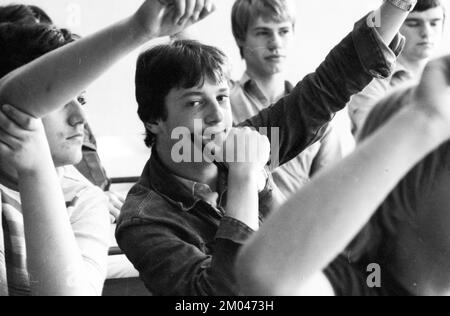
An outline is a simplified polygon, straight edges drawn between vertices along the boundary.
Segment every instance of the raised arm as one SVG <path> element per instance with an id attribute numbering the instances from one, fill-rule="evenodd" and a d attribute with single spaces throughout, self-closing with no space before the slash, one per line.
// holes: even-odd
<path id="1" fill-rule="evenodd" d="M 314 281 L 324 279 L 316 277 L 333 259 L 337 257 L 369 220 L 379 206 L 397 184 L 413 166 L 429 153 L 450 138 L 450 89 L 448 83 L 450 64 L 450 56 L 431 63 L 427 68 L 412 105 L 401 112 L 364 143 L 350 156 L 336 166 L 321 173 L 270 218 L 260 231 L 245 247 L 238 261 L 237 270 L 246 294 L 311 294 L 314 288 Z"/>
<path id="2" fill-rule="evenodd" d="M 291 93 L 272 107 L 263 111 L 243 124 L 258 127 L 268 127 L 269 137 L 272 141 L 271 127 L 278 128 L 280 145 L 279 165 L 292 159 L 310 145 L 322 137 L 325 130 L 324 126 L 333 118 L 335 113 L 344 108 L 350 100 L 351 96 L 361 91 L 376 77 L 388 77 L 394 69 L 396 58 L 401 51 L 403 42 L 400 36 L 395 36 L 409 13 L 388 3 L 384 3 L 375 14 L 381 14 L 381 28 L 376 28 L 369 22 L 374 13 L 368 15 L 356 23 L 353 32 L 343 39 L 328 55 L 323 63 L 318 67 L 316 71 L 303 79 Z M 416 0 L 404 0 L 404 2 L 414 4 Z"/>
<path id="3" fill-rule="evenodd" d="M 398 32 L 409 14 L 417 3 L 417 0 L 384 0 L 380 8 L 374 12 L 375 21 L 374 25 L 385 44 L 389 45 L 395 37 Z"/>
<path id="4" fill-rule="evenodd" d="M 54 51 L 11 73 L 0 80 L 0 104 L 11 104 L 36 117 L 42 117 L 67 103 L 75 97 L 119 59 L 148 41 L 157 37 L 174 34 L 205 17 L 215 9 L 211 0 L 146 0 L 135 14 L 99 32 Z"/>

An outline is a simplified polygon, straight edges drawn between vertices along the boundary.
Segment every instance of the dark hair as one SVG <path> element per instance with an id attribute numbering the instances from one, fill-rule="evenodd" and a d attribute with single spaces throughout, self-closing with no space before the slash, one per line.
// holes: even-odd
<path id="1" fill-rule="evenodd" d="M 418 0 L 418 1 L 413 11 L 419 12 L 423 12 L 433 8 L 439 7 L 443 7 L 442 1 L 440 0 Z"/>
<path id="2" fill-rule="evenodd" d="M 415 228 L 421 224 L 416 219 L 435 187 L 436 180 L 441 175 L 445 175 L 450 169 L 450 142 L 447 142 L 430 154 L 414 167 L 399 183 L 386 199 L 369 222 L 362 230 L 347 249 L 347 255 L 351 261 L 373 262 L 381 264 L 388 264 L 387 259 L 391 256 L 400 225 L 405 223 Z M 377 131 L 400 111 L 411 106 L 415 91 L 415 86 L 396 91 L 379 102 L 377 106 L 371 111 L 359 136 L 359 141 L 365 140 Z"/>
<path id="3" fill-rule="evenodd" d="M 9 23 L 32 24 L 40 23 L 45 24 L 53 24 L 53 22 L 44 10 L 36 6 L 26 5 L 10 5 L 6 6 L 0 6 L 0 23 L 4 23 L 11 22 Z"/>
<path id="4" fill-rule="evenodd" d="M 150 49 L 141 54 L 137 61 L 136 80 L 136 97 L 138 105 L 138 115 L 144 124 L 161 120 L 165 121 L 167 118 L 167 109 L 165 105 L 165 98 L 173 88 L 179 88 L 188 89 L 197 86 L 203 85 L 206 78 L 216 82 L 221 82 L 227 79 L 227 70 L 226 72 L 227 60 L 225 54 L 215 47 L 204 45 L 196 41 L 184 40 L 180 40 L 168 45 L 161 45 Z M 146 136 L 145 143 L 149 148 L 155 143 L 155 136 L 146 127 Z"/>
<path id="5" fill-rule="evenodd" d="M 14 70 L 38 58 L 47 53 L 72 42 L 74 38 L 68 30 L 57 28 L 49 25 L 39 24 L 20 25 L 11 23 L 0 24 L 0 78 L 3 77 Z"/>

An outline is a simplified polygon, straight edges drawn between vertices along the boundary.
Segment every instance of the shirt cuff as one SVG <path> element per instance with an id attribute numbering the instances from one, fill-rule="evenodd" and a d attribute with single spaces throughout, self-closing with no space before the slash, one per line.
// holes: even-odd
<path id="1" fill-rule="evenodd" d="M 396 7 L 402 10 L 409 12 L 413 10 L 417 3 L 417 0 L 384 0 L 390 3 Z"/>
<path id="2" fill-rule="evenodd" d="M 372 12 L 356 23 L 352 35 L 353 41 L 360 60 L 366 72 L 375 78 L 383 79 L 391 76 L 395 69 L 397 58 L 403 50 L 405 43 L 405 39 L 399 32 L 389 46 L 386 45 L 383 40 L 376 27 L 372 25 L 371 19 L 372 19 L 374 13 Z"/>
<path id="3" fill-rule="evenodd" d="M 247 242 L 250 237 L 256 232 L 245 224 L 238 220 L 230 217 L 224 217 L 222 220 L 216 235 L 216 239 L 223 239 L 230 240 L 237 244 L 243 244 Z"/>

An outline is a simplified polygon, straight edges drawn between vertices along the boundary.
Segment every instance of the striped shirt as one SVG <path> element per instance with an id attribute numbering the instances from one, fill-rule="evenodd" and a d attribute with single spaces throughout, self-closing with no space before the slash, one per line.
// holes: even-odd
<path id="1" fill-rule="evenodd" d="M 107 269 L 107 256 L 109 241 L 109 216 L 106 198 L 102 191 L 92 185 L 78 173 L 75 168 L 71 166 L 57 169 L 61 183 L 72 228 L 84 261 L 84 272 L 92 293 L 97 295 L 101 294 Z M 5 177 L 0 175 L 0 224 L 0 296 L 27 296 L 31 294 L 30 287 L 30 278 L 27 268 L 25 234 L 19 191 L 13 189 L 15 185 Z"/>

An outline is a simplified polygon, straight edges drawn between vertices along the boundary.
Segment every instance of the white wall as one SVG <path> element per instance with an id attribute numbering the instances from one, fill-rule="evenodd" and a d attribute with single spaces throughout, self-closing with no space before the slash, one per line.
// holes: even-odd
<path id="1" fill-rule="evenodd" d="M 288 76 L 291 80 L 296 81 L 315 69 L 333 46 L 352 29 L 354 22 L 370 10 L 378 6 L 381 0 L 298 0 L 297 44 Z M 101 137 L 110 136 L 132 136 L 143 135 L 143 128 L 136 115 L 137 108 L 134 96 L 134 71 L 137 52 L 118 64 L 88 90 L 89 105 L 86 109 L 91 124 L 97 136 Z M 129 15 L 141 4 L 141 0 L 25 0 L 24 3 L 39 5 L 47 11 L 58 25 L 68 27 L 82 35 L 87 35 L 102 27 Z M 235 76 L 239 76 L 243 69 L 243 65 L 241 61 L 231 33 L 230 13 L 233 0 L 216 1 L 218 8 L 216 13 L 198 26 L 197 31 L 204 42 L 218 46 L 226 52 L 232 62 Z M 450 52 L 450 40 L 445 42 L 445 50 Z M 8 0 L 0 0 L 3 5 L 11 2 Z M 18 3 L 22 0 L 13 0 Z"/>

